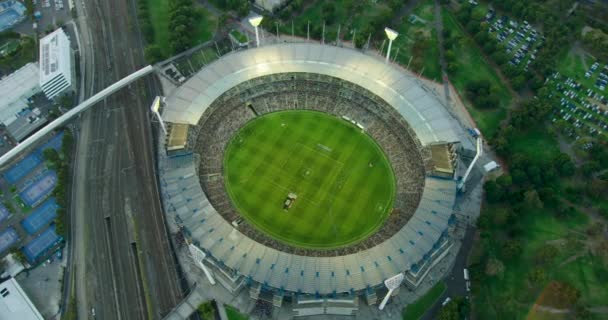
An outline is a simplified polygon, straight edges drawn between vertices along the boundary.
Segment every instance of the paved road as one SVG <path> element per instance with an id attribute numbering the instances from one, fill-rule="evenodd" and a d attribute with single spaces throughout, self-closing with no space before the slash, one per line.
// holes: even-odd
<path id="1" fill-rule="evenodd" d="M 89 318 L 93 307 L 98 319 L 135 319 L 160 318 L 179 301 L 181 293 L 161 210 L 154 171 L 152 140 L 148 109 L 156 90 L 156 79 L 148 79 L 131 85 L 100 103 L 82 116 L 81 129 L 79 133 L 75 166 L 73 204 L 74 241 L 76 245 L 73 254 L 78 311 L 80 320 Z M 85 96 L 89 96 L 144 65 L 142 43 L 134 16 L 135 9 L 131 1 L 110 0 L 106 1 L 76 0 L 85 62 Z"/>
<path id="2" fill-rule="evenodd" d="M 442 307 L 442 303 L 448 296 L 452 298 L 459 296 L 467 296 L 467 294 L 463 271 L 467 264 L 468 255 L 472 247 L 474 238 L 475 230 L 473 227 L 468 227 L 464 236 L 461 247 L 456 258 L 452 271 L 446 276 L 445 281 L 447 285 L 447 289 L 444 293 L 430 309 L 428 309 L 422 319 L 427 320 L 436 319 L 438 313 Z"/>
<path id="3" fill-rule="evenodd" d="M 443 32 L 443 22 L 441 14 L 441 5 L 439 0 L 435 0 L 435 7 L 434 5 L 435 13 L 435 27 L 437 32 L 438 42 L 440 57 L 440 63 L 442 71 L 442 78 L 444 86 L 444 93 L 446 101 L 449 105 L 451 99 L 449 85 L 447 69 L 447 63 L 445 57 L 445 52 Z"/>

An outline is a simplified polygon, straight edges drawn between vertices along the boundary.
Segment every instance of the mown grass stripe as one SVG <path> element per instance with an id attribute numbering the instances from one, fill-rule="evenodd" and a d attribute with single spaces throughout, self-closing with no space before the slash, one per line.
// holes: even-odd
<path id="1" fill-rule="evenodd" d="M 379 228 L 391 209 L 395 187 L 395 180 L 386 156 L 371 138 L 352 125 L 330 115 L 311 111 L 286 111 L 266 115 L 256 118 L 239 131 L 228 145 L 224 164 L 227 190 L 233 202 L 243 216 L 255 226 L 272 237 L 295 246 L 314 248 L 333 248 L 360 241 Z M 289 192 L 297 192 L 298 198 L 288 212 L 283 211 L 282 204 Z M 383 210 L 377 210 L 379 202 L 385 204 Z M 369 167 L 369 161 L 374 162 L 374 167 Z"/>

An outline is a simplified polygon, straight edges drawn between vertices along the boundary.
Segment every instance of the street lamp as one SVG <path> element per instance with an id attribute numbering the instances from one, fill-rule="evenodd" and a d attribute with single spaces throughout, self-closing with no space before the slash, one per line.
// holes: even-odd
<path id="1" fill-rule="evenodd" d="M 249 18 L 249 20 L 250 24 L 254 27 L 255 31 L 256 39 L 256 44 L 258 48 L 260 44 L 260 43 L 258 31 L 258 27 L 263 19 L 263 17 L 261 16 L 256 16 Z"/>
<path id="2" fill-rule="evenodd" d="M 398 32 L 390 28 L 386 27 L 384 30 L 386 35 L 387 36 L 389 40 L 389 44 L 386 57 L 386 62 L 387 64 L 389 60 L 392 43 L 393 40 L 398 36 Z"/>
<path id="3" fill-rule="evenodd" d="M 167 135 L 167 131 L 164 123 L 159 112 L 161 101 L 161 97 L 159 96 L 157 96 L 154 100 L 151 106 L 151 110 L 157 117 L 160 123 L 162 129 L 165 135 Z"/>

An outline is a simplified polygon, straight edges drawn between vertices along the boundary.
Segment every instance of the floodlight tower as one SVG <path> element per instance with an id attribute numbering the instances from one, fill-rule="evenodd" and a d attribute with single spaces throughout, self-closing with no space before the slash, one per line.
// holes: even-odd
<path id="1" fill-rule="evenodd" d="M 249 18 L 249 20 L 250 24 L 254 27 L 255 31 L 256 39 L 256 46 L 259 47 L 260 43 L 258 29 L 258 27 L 263 19 L 263 17 L 261 16 L 256 16 Z"/>
<path id="2" fill-rule="evenodd" d="M 391 295 L 395 289 L 399 288 L 404 279 L 404 273 L 400 273 L 384 281 L 385 285 L 389 290 L 379 306 L 379 310 L 383 310 Z"/>
<path id="3" fill-rule="evenodd" d="M 150 108 L 152 112 L 156 115 L 160 123 L 162 129 L 165 135 L 167 135 L 167 131 L 163 120 L 159 112 L 161 101 L 161 97 L 159 96 L 157 96 L 154 100 Z"/>
<path id="4" fill-rule="evenodd" d="M 389 41 L 389 43 L 386 58 L 386 63 L 390 62 L 389 61 L 390 53 L 392 45 L 392 41 L 398 36 L 398 32 L 397 32 L 390 28 L 386 27 L 384 30 L 387 37 L 388 37 Z"/>

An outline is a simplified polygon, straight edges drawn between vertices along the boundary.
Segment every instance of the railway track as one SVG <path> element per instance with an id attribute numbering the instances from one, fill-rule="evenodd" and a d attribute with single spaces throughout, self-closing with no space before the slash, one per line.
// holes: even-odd
<path id="1" fill-rule="evenodd" d="M 74 214 L 80 214 L 81 225 L 76 224 L 76 228 L 85 228 L 81 239 L 75 237 L 74 242 L 82 241 L 84 254 L 75 254 L 75 265 L 83 270 L 76 277 L 76 290 L 86 291 L 76 295 L 80 319 L 87 319 L 94 308 L 97 319 L 159 319 L 176 305 L 182 297 L 162 212 L 154 168 L 152 134 L 147 106 L 158 91 L 156 79 L 149 77 L 112 95 L 83 115 L 78 152 L 84 154 L 78 158 L 76 166 L 85 176 L 77 175 L 74 184 L 75 193 L 81 192 L 80 197 L 75 195 Z M 93 94 L 144 65 L 143 43 L 138 32 L 134 2 L 117 0 L 85 0 L 82 4 L 92 39 L 88 59 L 95 62 L 87 67 L 85 80 L 86 96 Z"/>

